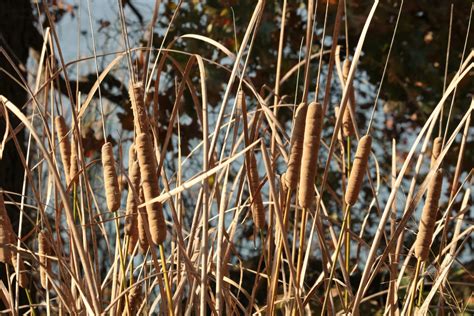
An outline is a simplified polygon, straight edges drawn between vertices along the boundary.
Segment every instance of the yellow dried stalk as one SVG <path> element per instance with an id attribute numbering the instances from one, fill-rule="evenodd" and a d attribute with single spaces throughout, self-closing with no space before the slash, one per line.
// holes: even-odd
<path id="1" fill-rule="evenodd" d="M 304 142 L 303 151 L 301 160 L 300 185 L 298 199 L 300 206 L 306 208 L 310 207 L 314 199 L 315 192 L 314 187 L 317 166 L 318 156 L 321 138 L 323 114 L 323 110 L 321 104 L 313 101 L 308 107 L 305 123 Z"/>
<path id="2" fill-rule="evenodd" d="M 352 206 L 356 203 L 358 196 L 362 186 L 362 182 L 367 169 L 369 155 L 371 150 L 372 138 L 370 135 L 366 135 L 360 138 L 353 164 L 352 170 L 349 177 L 348 185 L 346 191 L 345 200 L 347 204 Z"/>
<path id="3" fill-rule="evenodd" d="M 110 142 L 106 142 L 102 147 L 102 162 L 103 166 L 104 182 L 106 194 L 106 200 L 108 209 L 110 212 L 114 212 L 118 210 L 120 206 L 120 200 L 121 196 L 119 188 L 118 179 L 115 168 L 115 161 L 113 155 L 113 147 Z"/>
<path id="4" fill-rule="evenodd" d="M 158 179 L 156 169 L 155 155 L 152 141 L 149 135 L 145 133 L 140 133 L 136 139 L 136 150 L 140 168 L 141 180 L 141 184 L 145 200 L 147 202 L 160 195 L 160 192 L 157 180 Z M 163 214 L 162 205 L 161 203 L 155 202 L 146 205 L 147 218 L 153 243 L 159 246 L 166 238 L 166 225 Z"/>
<path id="5" fill-rule="evenodd" d="M 305 123 L 307 112 L 308 107 L 305 103 L 301 103 L 296 110 L 295 119 L 293 130 L 290 143 L 291 148 L 288 163 L 288 167 L 284 177 L 283 178 L 286 186 L 292 190 L 296 190 L 298 184 L 300 173 L 302 152 L 303 152 L 304 133 L 305 129 Z"/>
<path id="6" fill-rule="evenodd" d="M 424 262 L 429 255 L 429 251 L 432 238 L 434 232 L 438 208 L 439 199 L 440 199 L 443 181 L 443 169 L 438 169 L 430 181 L 428 186 L 425 204 L 422 212 L 422 216 L 419 225 L 418 234 L 415 243 L 415 256 Z"/>
<path id="7" fill-rule="evenodd" d="M 67 136 L 68 128 L 65 122 L 64 117 L 59 115 L 55 119 L 55 125 L 59 146 L 61 159 L 64 167 L 64 171 L 67 185 L 70 183 L 70 171 L 71 151 L 71 147 L 69 139 Z"/>

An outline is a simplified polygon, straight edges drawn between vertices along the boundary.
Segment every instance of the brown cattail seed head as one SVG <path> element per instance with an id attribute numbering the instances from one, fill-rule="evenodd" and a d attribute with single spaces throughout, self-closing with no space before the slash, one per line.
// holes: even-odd
<path id="1" fill-rule="evenodd" d="M 433 168 L 435 163 L 439 156 L 441 152 L 442 148 L 443 138 L 441 137 L 436 137 L 433 142 L 433 145 L 431 159 L 431 163 L 430 168 Z"/>
<path id="2" fill-rule="evenodd" d="M 435 227 L 439 200 L 440 199 L 443 181 L 443 169 L 438 169 L 429 182 L 427 192 L 425 204 L 423 209 L 417 237 L 415 243 L 415 256 L 423 261 L 427 259 L 429 252 L 431 242 Z"/>
<path id="3" fill-rule="evenodd" d="M 353 163 L 353 167 L 349 177 L 345 198 L 346 203 L 351 206 L 355 204 L 357 200 L 367 168 L 369 155 L 371 150 L 372 138 L 370 135 L 366 135 L 360 138 L 355 157 Z"/>
<path id="4" fill-rule="evenodd" d="M 17 256 L 15 253 L 11 258 L 11 263 L 15 270 L 17 274 L 16 276 L 18 281 L 19 286 L 23 288 L 27 288 L 28 286 L 28 278 L 27 273 L 23 260 L 20 255 L 18 262 L 18 272 L 17 269 Z"/>
<path id="5" fill-rule="evenodd" d="M 343 136 L 345 137 L 349 137 L 354 135 L 355 131 L 353 126 L 352 119 L 350 114 L 350 110 L 349 105 L 354 111 L 355 109 L 355 96 L 354 89 L 352 86 L 349 92 L 349 103 L 346 107 L 343 114 L 342 122 L 342 126 Z M 350 62 L 347 58 L 343 64 L 343 78 L 346 85 L 347 83 L 347 79 L 349 72 L 350 66 Z"/>
<path id="6" fill-rule="evenodd" d="M 13 233 L 9 217 L 8 217 L 4 202 L 3 196 L 3 192 L 0 190 L 0 262 L 7 263 L 11 261 L 12 254 L 11 245 L 12 238 L 11 234 Z"/>
<path id="7" fill-rule="evenodd" d="M 70 180 L 69 177 L 70 171 L 71 151 L 71 147 L 68 136 L 67 138 L 68 129 L 63 116 L 56 116 L 55 120 L 55 124 L 56 132 L 59 144 L 60 154 L 64 169 L 66 179 L 66 183 L 69 184 Z"/>
<path id="8" fill-rule="evenodd" d="M 71 151 L 70 168 L 69 177 L 70 181 L 74 181 L 75 178 L 79 170 L 78 167 L 78 158 L 77 143 L 74 138 L 74 134 L 72 137 L 71 147 Z"/>
<path id="9" fill-rule="evenodd" d="M 136 137 L 136 148 L 140 169 L 141 179 L 145 202 L 147 202 L 160 195 L 160 191 L 158 185 L 158 181 L 153 145 L 152 141 L 148 134 L 142 133 Z M 166 224 L 164 219 L 162 207 L 161 203 L 155 202 L 146 205 L 147 216 L 152 240 L 156 245 L 163 243 L 166 238 Z"/>
<path id="10" fill-rule="evenodd" d="M 343 141 L 343 137 L 342 130 L 341 128 L 338 132 L 337 137 L 338 141 L 341 142 Z M 340 112 L 340 108 L 339 106 L 335 106 L 335 113 L 336 121 L 339 116 Z"/>
<path id="11" fill-rule="evenodd" d="M 47 233 L 44 231 L 40 231 L 38 235 L 38 248 L 40 267 L 40 276 L 41 284 L 44 289 L 48 289 L 52 286 L 48 282 L 47 278 L 48 272 L 52 271 L 47 256 L 50 255 L 50 247 L 47 238 Z"/>
<path id="12" fill-rule="evenodd" d="M 305 123 L 307 112 L 308 107 L 305 103 L 301 103 L 296 109 L 295 120 L 292 134 L 291 138 L 290 145 L 291 146 L 287 172 L 283 178 L 286 186 L 292 190 L 296 190 L 299 179 L 300 174 L 301 160 L 303 149 L 304 135 L 305 127 Z"/>
<path id="13" fill-rule="evenodd" d="M 129 159 L 129 178 L 131 186 L 130 186 L 127 197 L 126 213 L 125 224 L 125 235 L 129 236 L 130 240 L 130 244 L 134 247 L 138 239 L 138 230 L 137 223 L 138 207 L 139 199 L 138 195 L 140 184 L 140 175 L 139 164 L 136 158 L 134 147 L 135 146 L 131 146 L 130 150 Z"/>
<path id="14" fill-rule="evenodd" d="M 149 245 L 146 233 L 146 225 L 145 227 L 146 220 L 146 216 L 147 216 L 145 207 L 140 207 L 142 208 L 138 208 L 137 224 L 138 228 L 138 236 L 139 246 L 142 253 L 145 253 L 149 246 Z M 143 191 L 144 190 L 140 190 L 140 200 L 139 198 L 140 204 L 144 202 Z M 129 247 L 129 255 L 132 251 L 133 253 L 133 247 L 131 250 Z"/>
<path id="15" fill-rule="evenodd" d="M 118 210 L 120 206 L 120 193 L 119 188 L 118 179 L 115 168 L 115 161 L 113 155 L 113 148 L 111 142 L 106 142 L 102 148 L 102 160 L 104 176 L 104 180 L 106 195 L 107 207 L 110 212 L 114 212 Z"/>
<path id="16" fill-rule="evenodd" d="M 128 294 L 129 307 L 131 314 L 128 313 L 128 311 L 124 311 L 123 315 L 135 315 L 139 309 L 142 297 L 141 286 L 137 285 L 131 289 Z"/>
<path id="17" fill-rule="evenodd" d="M 149 127 L 149 123 L 146 109 L 144 103 L 144 92 L 143 85 L 140 81 L 136 83 L 130 84 L 129 89 L 129 96 L 131 101 L 134 119 L 134 125 L 137 131 L 137 133 L 148 132 Z"/>
<path id="18" fill-rule="evenodd" d="M 257 166 L 256 160 L 254 152 L 252 152 L 248 155 L 249 167 L 249 182 L 250 190 L 252 198 L 252 213 L 253 219 L 257 229 L 263 229 L 265 226 L 265 212 L 261 195 L 259 188 L 260 183 Z"/>
<path id="19" fill-rule="evenodd" d="M 323 114 L 323 110 L 321 104 L 313 101 L 308 107 L 305 124 L 303 151 L 301 160 L 300 183 L 299 195 L 298 198 L 300 206 L 306 208 L 310 207 L 314 199 L 315 192 L 314 186 L 317 168 L 317 162 L 321 138 Z"/>

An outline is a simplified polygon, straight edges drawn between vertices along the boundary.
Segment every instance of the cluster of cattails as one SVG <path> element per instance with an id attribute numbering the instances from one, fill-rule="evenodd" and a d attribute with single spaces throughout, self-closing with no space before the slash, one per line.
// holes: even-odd
<path id="1" fill-rule="evenodd" d="M 323 115 L 323 110 L 321 104 L 313 101 L 308 107 L 306 117 L 304 134 L 303 149 L 301 159 L 300 181 L 300 185 L 298 199 L 300 206 L 306 208 L 310 207 L 314 199 L 315 191 L 314 186 L 316 174 L 318 156 L 321 138 Z"/>
<path id="2" fill-rule="evenodd" d="M 130 87 L 129 92 L 133 110 L 136 133 L 135 148 L 139 166 L 141 181 L 141 187 L 146 204 L 146 210 L 148 225 L 153 243 L 159 245 L 165 241 L 166 237 L 166 227 L 161 202 L 147 203 L 161 193 L 158 184 L 158 180 L 155 153 L 153 145 L 153 141 L 148 132 L 149 128 L 147 113 L 144 105 L 143 94 L 143 87 L 141 83 L 132 83 Z M 143 220 L 139 218 L 139 222 Z"/>
<path id="3" fill-rule="evenodd" d="M 17 253 L 12 250 L 17 240 L 17 236 L 13 229 L 8 215 L 6 209 L 3 196 L 3 191 L 0 191 L 0 262 L 7 264 L 11 264 L 16 271 L 17 275 L 17 281 L 20 287 L 26 288 L 28 284 L 28 279 L 25 268 L 23 260 L 21 256 L 17 256 Z M 17 258 L 19 259 L 17 262 Z"/>

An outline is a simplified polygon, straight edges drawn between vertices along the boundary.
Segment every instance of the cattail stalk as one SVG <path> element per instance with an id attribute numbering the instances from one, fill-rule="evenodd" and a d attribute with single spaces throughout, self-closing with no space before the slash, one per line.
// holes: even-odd
<path id="1" fill-rule="evenodd" d="M 115 168 L 115 161 L 113 155 L 113 148 L 111 142 L 106 142 L 102 147 L 102 159 L 104 178 L 104 182 L 106 194 L 107 207 L 110 212 L 114 212 L 118 210 L 120 206 L 120 202 L 121 196 L 119 188 L 118 179 Z"/>
<path id="2" fill-rule="evenodd" d="M 136 137 L 136 147 L 140 170 L 143 192 L 146 203 L 155 197 L 159 196 L 160 192 L 157 180 L 156 165 L 152 141 L 148 134 L 142 133 Z M 153 243 L 157 245 L 161 244 L 166 238 L 166 225 L 163 214 L 162 204 L 158 202 L 146 204 L 146 207 L 148 222 Z"/>
<path id="3" fill-rule="evenodd" d="M 368 161 L 371 149 L 372 139 L 371 135 L 366 135 L 360 138 L 355 157 L 354 158 L 352 170 L 350 174 L 348 183 L 346 191 L 345 200 L 347 204 L 351 206 L 355 204 L 356 202 L 362 186 L 362 182 L 367 169 Z"/>
<path id="4" fill-rule="evenodd" d="M 291 148 L 288 163 L 288 167 L 284 177 L 283 178 L 284 183 L 291 191 L 296 190 L 298 183 L 300 175 L 301 160 L 303 151 L 304 141 L 305 122 L 307 113 L 308 107 L 305 103 L 301 103 L 297 108 L 296 111 L 294 123 L 290 144 Z"/>
<path id="5" fill-rule="evenodd" d="M 55 124 L 56 132 L 59 144 L 60 154 L 64 169 L 66 179 L 66 183 L 69 184 L 70 180 L 70 171 L 71 151 L 71 147 L 69 139 L 67 136 L 68 128 L 66 124 L 63 116 L 60 115 L 55 117 Z"/>
<path id="6" fill-rule="evenodd" d="M 323 112 L 321 104 L 313 101 L 308 107 L 305 123 L 304 144 L 301 161 L 299 197 L 299 203 L 301 207 L 308 208 L 310 207 L 313 201 L 315 193 L 314 186 L 317 167 L 318 156 L 321 138 L 323 114 Z"/>

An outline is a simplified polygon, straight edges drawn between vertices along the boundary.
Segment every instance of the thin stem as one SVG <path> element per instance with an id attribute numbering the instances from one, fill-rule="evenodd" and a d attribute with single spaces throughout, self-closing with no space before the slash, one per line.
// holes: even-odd
<path id="1" fill-rule="evenodd" d="M 350 259 L 350 238 L 351 218 L 350 205 L 348 205 L 348 212 L 347 227 L 345 239 L 345 266 L 347 272 L 348 270 L 349 273 Z M 351 169 L 351 140 L 350 136 L 347 136 L 347 178 L 348 180 L 350 175 Z M 348 291 L 345 287 L 344 294 L 344 300 L 346 308 L 349 304 L 348 299 L 349 299 L 348 295 Z"/>
<path id="2" fill-rule="evenodd" d="M 414 302 L 414 298 L 416 294 L 417 284 L 417 280 L 419 276 L 419 273 L 422 261 L 421 258 L 418 258 L 414 277 L 413 282 L 412 293 L 410 297 L 410 302 L 408 311 L 407 315 L 409 316 L 413 314 L 412 313 Z"/>
<path id="3" fill-rule="evenodd" d="M 326 310 L 327 303 L 330 292 L 331 284 L 337 265 L 337 259 L 339 255 L 340 251 L 342 247 L 342 243 L 345 230 L 350 207 L 350 205 L 347 205 L 345 211 L 343 222 L 341 226 L 341 232 L 340 232 L 336 248 L 335 253 L 334 259 L 332 263 L 330 274 L 327 286 L 325 293 L 323 305 L 322 310 L 322 314 L 323 316 L 325 310 Z"/>
<path id="4" fill-rule="evenodd" d="M 165 256 L 163 244 L 160 244 L 159 247 L 160 255 L 162 264 L 163 276 L 165 284 L 165 289 L 168 302 L 167 307 L 168 305 L 168 315 L 174 315 L 173 299 L 172 298 L 171 289 L 169 281 L 168 276 L 166 265 L 166 258 Z"/>

